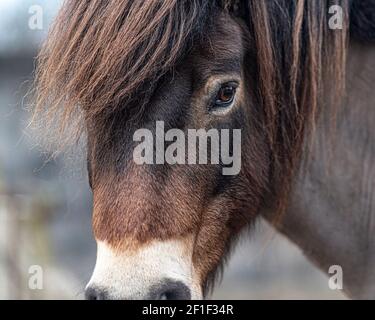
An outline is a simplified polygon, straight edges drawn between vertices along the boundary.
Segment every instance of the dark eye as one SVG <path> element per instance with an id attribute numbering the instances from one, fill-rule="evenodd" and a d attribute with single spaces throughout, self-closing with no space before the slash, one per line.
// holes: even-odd
<path id="1" fill-rule="evenodd" d="M 222 85 L 218 92 L 215 100 L 214 107 L 215 107 L 221 108 L 230 106 L 234 100 L 236 92 L 237 86 L 237 84 L 232 83 L 229 83 Z"/>

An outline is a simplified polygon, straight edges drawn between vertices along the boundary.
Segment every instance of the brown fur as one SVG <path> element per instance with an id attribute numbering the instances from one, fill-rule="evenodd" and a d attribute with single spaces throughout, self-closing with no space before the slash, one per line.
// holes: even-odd
<path id="1" fill-rule="evenodd" d="M 274 0 L 270 1 L 249 0 L 242 2 L 241 20 L 212 1 L 197 0 L 189 1 L 168 0 L 162 1 L 93 1 L 67 1 L 59 15 L 39 56 L 36 80 L 36 99 L 35 118 L 56 121 L 56 114 L 62 115 L 59 121 L 62 134 L 77 114 L 83 114 L 84 123 L 79 123 L 73 132 L 82 132 L 81 128 L 87 128 L 89 150 L 88 155 L 91 168 L 94 197 L 94 229 L 96 237 L 117 247 L 129 242 L 142 244 L 152 239 L 165 239 L 184 236 L 189 233 L 195 234 L 194 262 L 205 282 L 214 274 L 236 235 L 255 217 L 262 205 L 275 201 L 275 207 L 280 213 L 284 211 L 295 172 L 300 162 L 304 140 L 314 126 L 324 97 L 330 102 L 342 92 L 346 58 L 347 30 L 333 31 L 328 29 L 328 5 L 338 2 L 348 11 L 347 1 Z M 243 172 L 215 197 L 221 183 L 213 178 L 217 172 L 212 167 L 174 168 L 169 175 L 162 170 L 156 172 L 132 165 L 127 151 L 120 147 L 126 144 L 124 131 L 131 135 L 131 125 L 163 109 L 156 108 L 164 98 L 157 95 L 166 88 L 165 79 L 173 79 L 174 83 L 186 83 L 191 66 L 199 67 L 199 77 L 195 78 L 194 85 L 204 85 L 207 77 L 236 64 L 225 62 L 235 56 L 240 64 L 246 97 L 232 120 L 250 132 L 244 139 Z M 204 111 L 190 112 L 190 117 L 182 128 L 221 127 L 220 121 L 213 117 L 208 120 Z M 187 82 L 179 92 L 185 96 L 190 89 Z M 231 8 L 231 1 L 224 1 L 224 8 Z"/>

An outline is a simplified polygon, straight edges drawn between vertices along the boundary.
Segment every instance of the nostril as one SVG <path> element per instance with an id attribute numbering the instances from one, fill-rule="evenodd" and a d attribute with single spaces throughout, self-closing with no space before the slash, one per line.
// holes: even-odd
<path id="1" fill-rule="evenodd" d="M 191 300 L 191 294 L 190 290 L 186 285 L 179 281 L 175 281 L 167 279 L 160 284 L 156 286 L 151 290 L 150 295 L 151 300 Z"/>
<path id="2" fill-rule="evenodd" d="M 98 288 L 92 287 L 90 287 L 86 289 L 85 294 L 85 299 L 88 300 L 104 300 L 108 299 L 105 297 L 107 296 L 104 290 Z"/>

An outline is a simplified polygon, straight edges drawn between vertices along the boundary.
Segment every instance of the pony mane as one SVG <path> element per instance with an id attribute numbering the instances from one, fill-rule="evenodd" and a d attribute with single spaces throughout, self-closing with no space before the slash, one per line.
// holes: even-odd
<path id="1" fill-rule="evenodd" d="M 335 109 L 339 105 L 345 89 L 345 77 L 349 22 L 349 10 L 350 4 L 348 0 L 321 0 L 317 1 L 303 0 L 273 0 L 267 1 L 245 0 L 249 28 L 253 38 L 254 56 L 257 66 L 255 71 L 256 82 L 259 86 L 257 98 L 263 114 L 265 130 L 268 134 L 269 144 L 272 151 L 272 172 L 273 180 L 271 193 L 274 197 L 278 218 L 285 211 L 294 177 L 303 157 L 303 153 L 310 151 L 304 148 L 306 139 L 310 139 L 322 109 L 326 109 L 324 113 L 334 128 L 335 124 Z M 335 30 L 329 28 L 329 8 L 333 5 L 339 5 L 342 9 L 343 17 L 343 28 Z"/>
<path id="2" fill-rule="evenodd" d="M 96 0 L 84 0 L 80 1 L 66 0 L 62 7 L 37 58 L 37 62 L 33 100 L 34 115 L 32 123 L 55 131 L 60 140 L 59 143 L 44 141 L 44 147 L 62 148 L 70 144 L 72 137 L 77 139 L 84 130 L 84 119 L 88 120 L 106 113 L 110 113 L 134 99 L 140 104 L 140 108 L 147 102 L 147 98 L 151 95 L 159 79 L 175 65 L 182 56 L 186 54 L 195 36 L 202 30 L 212 2 L 207 0 L 159 0 L 143 1 L 124 0 L 118 1 Z"/>
<path id="3" fill-rule="evenodd" d="M 241 17 L 247 23 L 251 37 L 250 41 L 253 66 L 248 66 L 257 83 L 257 102 L 272 153 L 272 173 L 280 212 L 285 208 L 293 176 L 300 161 L 306 136 L 313 130 L 321 107 L 334 104 L 342 94 L 344 87 L 348 25 L 349 0 L 266 0 L 162 0 L 139 1 L 127 0 L 116 1 L 98 0 L 66 0 L 37 59 L 35 83 L 35 94 L 34 121 L 50 129 L 57 124 L 60 147 L 68 144 L 72 136 L 76 137 L 85 130 L 83 121 L 113 112 L 135 98 L 140 108 L 146 104 L 158 81 L 182 59 L 199 36 L 217 8 Z M 343 30 L 329 30 L 329 6 L 337 4 L 343 8 L 344 16 Z"/>

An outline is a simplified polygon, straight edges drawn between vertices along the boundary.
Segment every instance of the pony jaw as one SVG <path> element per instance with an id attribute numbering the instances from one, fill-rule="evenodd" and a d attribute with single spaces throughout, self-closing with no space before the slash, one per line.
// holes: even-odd
<path id="1" fill-rule="evenodd" d="M 160 241 L 154 240 L 134 250 L 119 250 L 112 247 L 105 242 L 97 241 L 97 258 L 95 268 L 92 276 L 86 288 L 86 298 L 89 291 L 94 289 L 100 292 L 100 297 L 95 299 L 102 299 L 141 300 L 148 299 L 152 300 L 165 299 L 202 299 L 203 295 L 199 277 L 194 268 L 192 260 L 193 248 L 193 240 L 191 236 L 189 239 L 184 239 Z M 183 292 L 172 292 L 172 298 L 168 298 L 160 288 L 166 287 L 166 283 L 173 284 L 170 286 L 174 291 L 177 285 L 184 288 Z M 171 293 L 165 288 L 165 294 Z"/>

